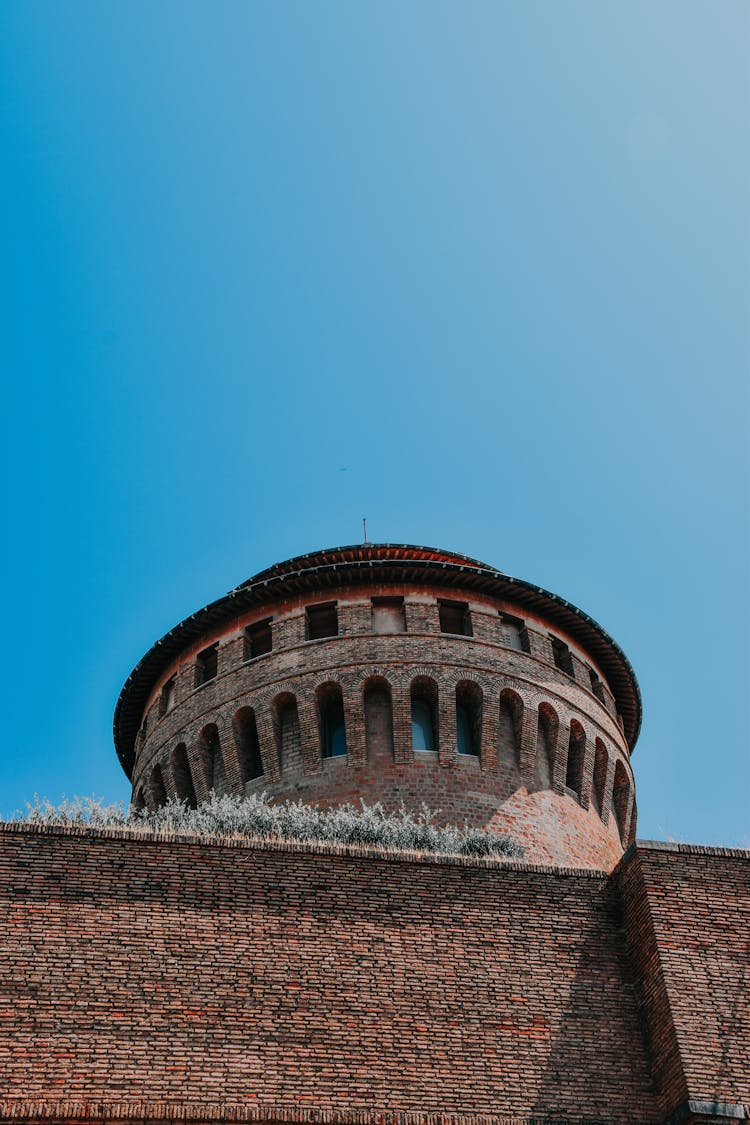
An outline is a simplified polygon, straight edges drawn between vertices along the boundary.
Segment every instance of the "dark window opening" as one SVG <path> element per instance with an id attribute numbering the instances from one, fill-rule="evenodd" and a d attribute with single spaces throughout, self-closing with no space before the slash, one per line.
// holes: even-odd
<path id="1" fill-rule="evenodd" d="M 268 653 L 272 651 L 272 640 L 271 617 L 248 626 L 245 630 L 245 640 L 244 657 L 246 661 Z"/>
<path id="2" fill-rule="evenodd" d="M 574 671 L 572 659 L 568 645 L 552 635 L 551 640 L 554 662 L 556 667 L 568 675 L 574 677 Z"/>
<path id="3" fill-rule="evenodd" d="M 381 634 L 404 633 L 406 628 L 403 597 L 398 597 L 372 598 L 372 630 L 374 634 Z"/>
<path id="4" fill-rule="evenodd" d="M 459 754 L 476 756 L 478 751 L 473 736 L 471 717 L 468 708 L 458 703 L 456 711 L 457 749 Z"/>
<path id="5" fill-rule="evenodd" d="M 627 843 L 625 834 L 628 809 L 630 798 L 630 785 L 626 770 L 622 762 L 618 760 L 616 764 L 613 785 L 612 802 L 621 841 L 624 847 Z"/>
<path id="6" fill-rule="evenodd" d="M 322 712 L 323 757 L 329 758 L 347 755 L 347 746 L 343 702 L 339 699 L 333 699 L 326 704 Z"/>
<path id="7" fill-rule="evenodd" d="M 198 739 L 198 749 L 204 772 L 205 786 L 207 791 L 214 790 L 219 795 L 223 795 L 226 791 L 226 779 L 225 766 L 217 726 L 213 723 L 207 725 L 201 732 Z"/>
<path id="8" fill-rule="evenodd" d="M 457 750 L 458 754 L 465 755 L 479 756 L 481 744 L 482 722 L 482 692 L 478 685 L 470 682 L 462 682 L 456 688 L 456 726 Z"/>
<path id="9" fill-rule="evenodd" d="M 585 736 L 582 729 L 575 723 L 571 723 L 566 770 L 566 787 L 574 792 L 580 797 L 582 790 L 585 743 Z"/>
<path id="10" fill-rule="evenodd" d="M 174 675 L 164 683 L 160 695 L 159 712 L 161 718 L 170 711 L 174 705 L 174 697 L 176 676 Z"/>
<path id="11" fill-rule="evenodd" d="M 264 774 L 256 720 L 254 711 L 250 708 L 245 707 L 236 713 L 233 720 L 234 735 L 237 748 L 242 783 L 259 778 Z"/>
<path id="12" fill-rule="evenodd" d="M 180 742 L 173 752 L 171 760 L 174 784 L 177 797 L 186 802 L 191 809 L 197 807 L 197 800 L 185 744 Z"/>
<path id="13" fill-rule="evenodd" d="M 215 643 L 200 652 L 196 659 L 196 687 L 200 686 L 212 680 L 217 676 L 218 666 L 218 643 Z"/>
<path id="14" fill-rule="evenodd" d="M 313 640 L 338 636 L 338 625 L 337 602 L 307 606 L 306 614 L 307 618 L 307 640 Z"/>
<path id="15" fill-rule="evenodd" d="M 429 678 L 419 678 L 412 683 L 410 695 L 411 701 L 412 747 L 414 751 L 436 751 L 438 747 L 438 733 L 437 712 L 438 704 L 437 685 Z"/>
<path id="16" fill-rule="evenodd" d="M 411 705 L 412 739 L 412 746 L 415 751 L 431 751 L 435 750 L 434 741 L 434 736 L 431 709 L 429 703 L 422 699 L 413 699 Z"/>
<path id="17" fill-rule="evenodd" d="M 166 805 L 167 801 L 167 796 L 162 773 L 160 766 L 156 764 L 151 773 L 149 787 L 152 805 L 156 808 Z"/>
<path id="18" fill-rule="evenodd" d="M 595 742 L 595 754 L 593 784 L 592 792 L 595 806 L 600 815 L 604 819 L 604 807 L 607 777 L 608 773 L 608 757 L 606 749 L 602 741 L 597 738 Z"/>
<path id="19" fill-rule="evenodd" d="M 593 669 L 589 668 L 589 672 L 592 692 L 601 703 L 605 704 L 606 702 L 603 685 L 601 680 Z"/>
<path id="20" fill-rule="evenodd" d="M 438 600 L 440 631 L 444 633 L 458 635 L 473 636 L 469 608 L 467 603 Z"/>

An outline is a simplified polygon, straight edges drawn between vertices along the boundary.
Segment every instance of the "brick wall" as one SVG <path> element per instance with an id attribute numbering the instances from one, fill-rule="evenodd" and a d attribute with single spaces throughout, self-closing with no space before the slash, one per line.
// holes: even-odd
<path id="1" fill-rule="evenodd" d="M 0 1118 L 193 1117 L 353 1121 L 436 1122 L 451 1114 L 467 1121 L 656 1123 L 659 1119 L 620 924 L 620 908 L 614 888 L 604 875 L 491 861 L 399 858 L 332 848 L 128 837 L 128 833 L 0 828 L 0 1075 Z"/>
<path id="2" fill-rule="evenodd" d="M 643 844 L 626 855 L 615 877 L 622 896 L 628 938 L 641 1003 L 649 1033 L 657 1091 L 662 1116 L 689 1115 L 696 1118 L 713 1117 L 707 1106 L 721 1102 L 712 1115 L 718 1119 L 750 1113 L 750 853 L 676 844 Z"/>

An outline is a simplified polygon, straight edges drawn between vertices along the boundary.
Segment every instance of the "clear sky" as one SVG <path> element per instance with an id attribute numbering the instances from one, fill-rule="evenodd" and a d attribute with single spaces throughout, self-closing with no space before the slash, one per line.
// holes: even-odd
<path id="1" fill-rule="evenodd" d="M 363 514 L 372 540 L 438 545 L 474 555 L 565 596 L 597 619 L 621 644 L 638 673 L 644 699 L 644 728 L 634 756 L 642 837 L 750 846 L 749 600 L 750 8 L 744 1 L 408 3 L 23 3 L 0 6 L 0 355 L 5 387 L 1 810 L 6 816 L 35 795 L 130 795 L 112 747 L 111 716 L 122 682 L 151 643 L 177 621 L 265 566 L 296 553 L 360 540 Z"/>

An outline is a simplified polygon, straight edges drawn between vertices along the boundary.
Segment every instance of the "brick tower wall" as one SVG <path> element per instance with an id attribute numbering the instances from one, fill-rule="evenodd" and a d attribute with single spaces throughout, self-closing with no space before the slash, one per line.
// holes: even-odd
<path id="1" fill-rule="evenodd" d="M 133 776 L 135 804 L 155 805 L 172 795 L 202 801 L 210 791 L 237 793 L 267 792 L 273 799 L 298 798 L 326 806 L 361 799 L 390 808 L 428 806 L 439 812 L 438 820 L 476 825 L 511 834 L 535 861 L 611 869 L 635 833 L 634 785 L 627 747 L 611 691 L 600 668 L 570 637 L 510 603 L 474 596 L 466 599 L 471 636 L 441 632 L 440 603 L 461 598 L 455 588 L 361 587 L 264 606 L 197 640 L 156 681 L 143 715 Z M 345 715 L 347 755 L 325 758 L 324 712 L 328 698 L 339 698 Z M 412 749 L 411 700 L 415 691 L 429 701 L 434 720 L 435 750 Z M 384 596 L 402 600 L 402 633 L 374 633 L 373 609 Z M 477 755 L 457 753 L 456 700 L 464 698 L 475 719 Z M 310 607 L 334 603 L 338 636 L 308 640 Z M 272 649 L 259 657 L 248 651 L 248 629 L 269 617 Z M 257 741 L 259 768 L 253 770 L 246 743 L 248 722 Z M 210 679 L 202 683 L 201 653 L 213 651 Z M 552 637 L 568 654 L 567 670 L 556 665 Z M 572 777 L 567 761 L 571 753 L 577 755 Z"/>

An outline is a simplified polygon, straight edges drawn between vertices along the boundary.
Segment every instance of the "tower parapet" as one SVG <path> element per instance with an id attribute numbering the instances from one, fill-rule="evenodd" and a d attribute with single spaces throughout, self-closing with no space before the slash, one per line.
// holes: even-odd
<path id="1" fill-rule="evenodd" d="M 125 683 L 115 712 L 115 742 L 137 806 L 156 806 L 173 795 L 198 804 L 212 791 L 247 795 L 264 790 L 273 800 L 292 798 L 327 806 L 361 799 L 390 808 L 430 806 L 440 822 L 465 823 L 512 835 L 537 862 L 611 869 L 634 836 L 636 812 L 630 756 L 640 728 L 640 697 L 634 673 L 620 648 L 595 621 L 558 596 L 469 558 L 446 551 L 404 545 L 370 544 L 319 551 L 281 563 L 259 574 L 179 624 L 149 650 Z"/>

